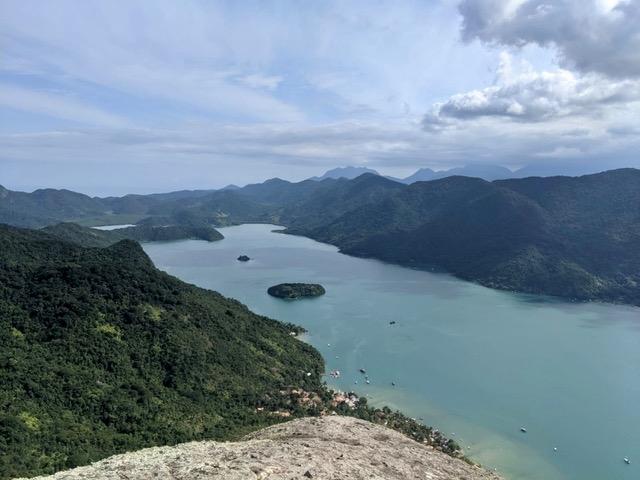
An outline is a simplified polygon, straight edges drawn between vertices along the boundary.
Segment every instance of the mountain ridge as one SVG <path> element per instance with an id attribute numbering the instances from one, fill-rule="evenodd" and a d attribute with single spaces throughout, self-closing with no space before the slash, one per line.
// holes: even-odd
<path id="1" fill-rule="evenodd" d="M 323 175 L 311 177 L 310 180 L 321 181 L 329 178 L 336 179 L 344 178 L 349 179 L 353 179 L 363 174 L 368 173 L 380 175 L 376 170 L 365 167 L 351 166 L 347 166 L 343 167 L 339 167 L 328 170 Z"/>
<path id="2" fill-rule="evenodd" d="M 574 177 L 533 177 L 487 181 L 476 177 L 452 176 L 408 185 L 368 172 L 353 179 L 307 180 L 295 183 L 277 179 L 232 190 L 217 191 L 180 198 L 156 197 L 136 203 L 148 206 L 138 211 L 140 225 L 176 225 L 182 228 L 226 226 L 241 223 L 268 223 L 282 225 L 287 233 L 302 235 L 336 245 L 346 253 L 377 258 L 407 266 L 443 270 L 490 287 L 530 293 L 555 295 L 567 298 L 639 304 L 640 300 L 640 251 L 640 170 L 630 168 Z M 22 223 L 5 200 L 13 195 L 9 190 L 0 201 L 0 221 L 4 210 L 15 223 Z M 28 215 L 33 200 L 27 200 L 15 211 Z M 87 199 L 73 195 L 70 210 Z M 51 220 L 58 224 L 59 209 Z"/>

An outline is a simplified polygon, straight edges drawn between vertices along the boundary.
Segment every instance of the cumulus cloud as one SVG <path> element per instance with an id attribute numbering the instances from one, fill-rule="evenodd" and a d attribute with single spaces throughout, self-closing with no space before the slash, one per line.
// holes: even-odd
<path id="1" fill-rule="evenodd" d="M 458 7 L 463 18 L 462 31 L 463 39 L 469 42 L 476 39 L 489 43 L 519 47 L 528 44 L 536 44 L 543 47 L 552 46 L 556 48 L 561 66 L 584 72 L 594 72 L 616 78 L 640 78 L 640 35 L 638 29 L 640 22 L 640 0 L 463 0 Z"/>
<path id="2" fill-rule="evenodd" d="M 514 68 L 512 58 L 508 53 L 503 52 L 495 83 L 491 86 L 454 95 L 444 102 L 435 105 L 435 109 L 424 118 L 425 126 L 440 125 L 450 119 L 471 119 L 479 117 L 501 117 L 523 121 L 540 121 L 555 117 L 578 115 L 601 115 L 602 109 L 617 104 L 627 105 L 640 99 L 640 82 L 633 80 L 622 80 L 612 81 L 597 75 L 580 76 L 566 69 L 557 69 L 550 71 L 536 71 L 526 62 L 521 62 L 518 68 Z"/>

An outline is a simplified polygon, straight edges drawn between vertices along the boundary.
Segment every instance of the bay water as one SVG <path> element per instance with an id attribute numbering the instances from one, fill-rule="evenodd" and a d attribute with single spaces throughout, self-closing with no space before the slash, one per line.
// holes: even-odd
<path id="1" fill-rule="evenodd" d="M 326 380 L 331 387 L 364 395 L 375 405 L 388 405 L 437 428 L 458 442 L 469 457 L 513 480 L 599 480 L 640 478 L 640 308 L 592 303 L 573 303 L 548 297 L 511 293 L 489 289 L 445 275 L 410 269 L 373 260 L 340 255 L 337 248 L 302 237 L 274 233 L 275 225 L 243 225 L 219 229 L 226 239 L 212 243 L 192 240 L 143 244 L 146 251 L 157 267 L 183 280 L 239 300 L 255 312 L 306 327 L 305 340 L 315 346 L 325 357 L 327 372 L 337 368 L 342 376 Z M 290 301 L 269 297 L 267 287 L 284 282 L 321 283 L 328 293 L 319 298 Z M 372 383 L 366 385 L 359 369 L 364 367 Z M 243 253 L 252 258 L 249 262 L 236 261 Z"/>

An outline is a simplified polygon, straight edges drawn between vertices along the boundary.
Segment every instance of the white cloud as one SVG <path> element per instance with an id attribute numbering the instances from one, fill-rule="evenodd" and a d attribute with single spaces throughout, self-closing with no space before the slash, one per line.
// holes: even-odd
<path id="1" fill-rule="evenodd" d="M 477 38 L 484 42 L 520 47 L 529 44 L 556 47 L 561 66 L 584 72 L 594 72 L 616 78 L 629 78 L 640 77 L 640 36 L 637 29 L 640 24 L 640 0 L 490 0 L 462 0 L 459 9 L 463 17 L 462 35 L 465 40 L 470 41 Z"/>
<path id="2" fill-rule="evenodd" d="M 436 105 L 433 112 L 426 116 L 424 121 L 427 126 L 452 119 L 465 120 L 481 117 L 500 117 L 523 121 L 542 121 L 555 117 L 600 115 L 613 106 L 620 105 L 629 109 L 632 103 L 640 101 L 640 82 L 635 80 L 619 80 L 613 81 L 594 74 L 582 76 L 565 69 L 558 69 L 550 71 L 535 71 L 526 61 L 514 69 L 512 58 L 508 53 L 503 52 L 494 85 L 454 95 L 444 102 Z"/>
<path id="3" fill-rule="evenodd" d="M 188 2 L 178 4 L 162 0 L 144 3 L 60 2 L 55 5 L 40 5 L 36 8 L 28 2 L 15 2 L 4 11 L 0 21 L 3 49 L 9 52 L 11 62 L 2 65 L 5 71 L 39 72 L 41 78 L 70 89 L 91 87 L 132 96 L 137 101 L 156 102 L 150 109 L 171 112 L 195 108 L 205 114 L 256 121 L 301 121 L 305 115 L 300 109 L 270 93 L 280 80 L 277 76 L 266 76 L 253 73 L 271 57 L 273 25 L 267 22 L 251 25 L 252 19 L 226 18 L 221 9 Z M 128 105 L 116 104 L 115 108 L 126 109 Z"/>

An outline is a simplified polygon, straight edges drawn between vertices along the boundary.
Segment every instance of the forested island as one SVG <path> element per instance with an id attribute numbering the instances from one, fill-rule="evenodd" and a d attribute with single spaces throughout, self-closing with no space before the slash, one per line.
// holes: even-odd
<path id="1" fill-rule="evenodd" d="M 285 299 L 295 299 L 309 297 L 317 297 L 325 294 L 326 292 L 323 286 L 318 284 L 296 283 L 282 283 L 268 288 L 267 293 L 272 296 Z"/>

